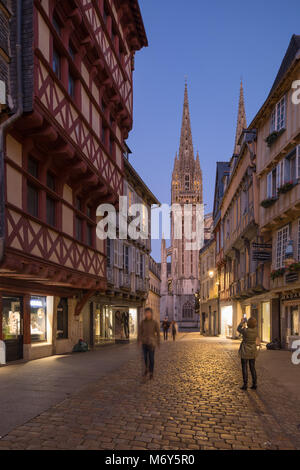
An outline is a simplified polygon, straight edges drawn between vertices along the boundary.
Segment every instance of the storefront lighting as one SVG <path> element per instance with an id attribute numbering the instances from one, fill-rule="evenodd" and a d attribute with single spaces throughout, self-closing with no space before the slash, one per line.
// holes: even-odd
<path id="1" fill-rule="evenodd" d="M 31 299 L 30 302 L 30 306 L 34 308 L 39 308 L 43 307 L 43 301 L 39 299 Z"/>

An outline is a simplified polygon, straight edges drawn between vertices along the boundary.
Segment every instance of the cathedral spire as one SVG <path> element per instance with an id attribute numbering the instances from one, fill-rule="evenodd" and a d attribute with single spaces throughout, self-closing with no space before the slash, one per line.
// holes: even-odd
<path id="1" fill-rule="evenodd" d="M 234 155 L 238 155 L 240 150 L 240 146 L 238 142 L 243 131 L 243 129 L 246 129 L 247 127 L 245 108 L 244 99 L 243 84 L 241 79 L 240 90 L 239 102 L 238 111 L 238 115 L 236 133 L 234 151 Z"/>
<path id="2" fill-rule="evenodd" d="M 187 83 L 185 83 L 184 100 L 181 133 L 179 154 L 179 158 L 180 166 L 189 166 L 189 164 L 192 160 L 194 163 L 194 154 L 192 138 L 190 116 L 189 107 L 188 94 Z"/>

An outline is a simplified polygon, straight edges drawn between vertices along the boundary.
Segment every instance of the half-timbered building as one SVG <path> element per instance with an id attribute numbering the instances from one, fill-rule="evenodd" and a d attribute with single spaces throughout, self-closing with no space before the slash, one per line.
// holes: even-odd
<path id="1" fill-rule="evenodd" d="M 28 359 L 69 351 L 83 334 L 83 310 L 89 298 L 107 290 L 106 257 L 106 245 L 96 237 L 96 208 L 103 202 L 118 205 L 118 197 L 123 194 L 125 140 L 132 127 L 133 115 L 132 76 L 135 52 L 148 44 L 137 0 L 70 0 L 66 1 L 44 0 L 23 0 L 20 15 L 16 20 L 21 30 L 20 41 L 21 60 L 12 79 L 21 84 L 22 100 L 19 116 L 5 133 L 3 143 L 5 199 L 3 250 L 0 261 L 0 338 L 6 342 L 7 360 Z"/>

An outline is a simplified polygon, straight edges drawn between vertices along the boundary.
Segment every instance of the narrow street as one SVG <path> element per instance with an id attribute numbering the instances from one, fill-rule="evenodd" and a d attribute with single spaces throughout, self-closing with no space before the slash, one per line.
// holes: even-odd
<path id="1" fill-rule="evenodd" d="M 180 341 L 163 343 L 157 354 L 156 372 L 154 381 L 141 384 L 141 357 L 135 345 L 117 346 L 77 356 L 51 358 L 0 368 L 1 420 L 2 438 L 0 442 L 0 449 L 145 449 L 150 450 L 167 449 L 300 449 L 300 401 L 296 394 L 300 371 L 300 367 L 290 365 L 290 353 L 263 351 L 258 361 L 259 388 L 257 392 L 251 390 L 244 392 L 240 390 L 241 378 L 237 354 L 238 342 L 223 340 L 219 338 L 202 338 L 196 333 L 181 335 Z M 16 401 L 19 408 L 11 422 L 4 411 L 10 401 L 12 417 Z M 276 369 L 274 364 L 286 371 L 284 378 L 279 374 L 281 382 L 275 381 Z M 26 401 L 31 402 L 30 416 L 21 412 L 22 408 L 28 408 Z M 27 389 L 23 387 L 27 376 Z M 20 391 L 16 394 L 17 382 Z M 39 405 L 34 408 L 35 399 Z"/>

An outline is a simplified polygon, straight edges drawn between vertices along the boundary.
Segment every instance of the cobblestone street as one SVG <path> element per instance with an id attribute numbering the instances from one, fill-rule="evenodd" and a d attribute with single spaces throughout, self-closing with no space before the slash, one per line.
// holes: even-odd
<path id="1" fill-rule="evenodd" d="M 132 449 L 163 450 L 230 449 L 300 449 L 300 410 L 299 401 L 278 384 L 274 385 L 268 373 L 258 365 L 259 387 L 257 392 L 251 390 L 244 392 L 240 390 L 241 378 L 237 353 L 238 343 L 216 339 L 199 338 L 199 334 L 186 334 L 177 342 L 163 343 L 157 355 L 155 380 L 141 384 L 141 359 L 139 354 L 117 370 L 109 373 L 23 425 L 16 428 L 0 440 L 0 449 L 112 449 L 121 450 Z"/>

